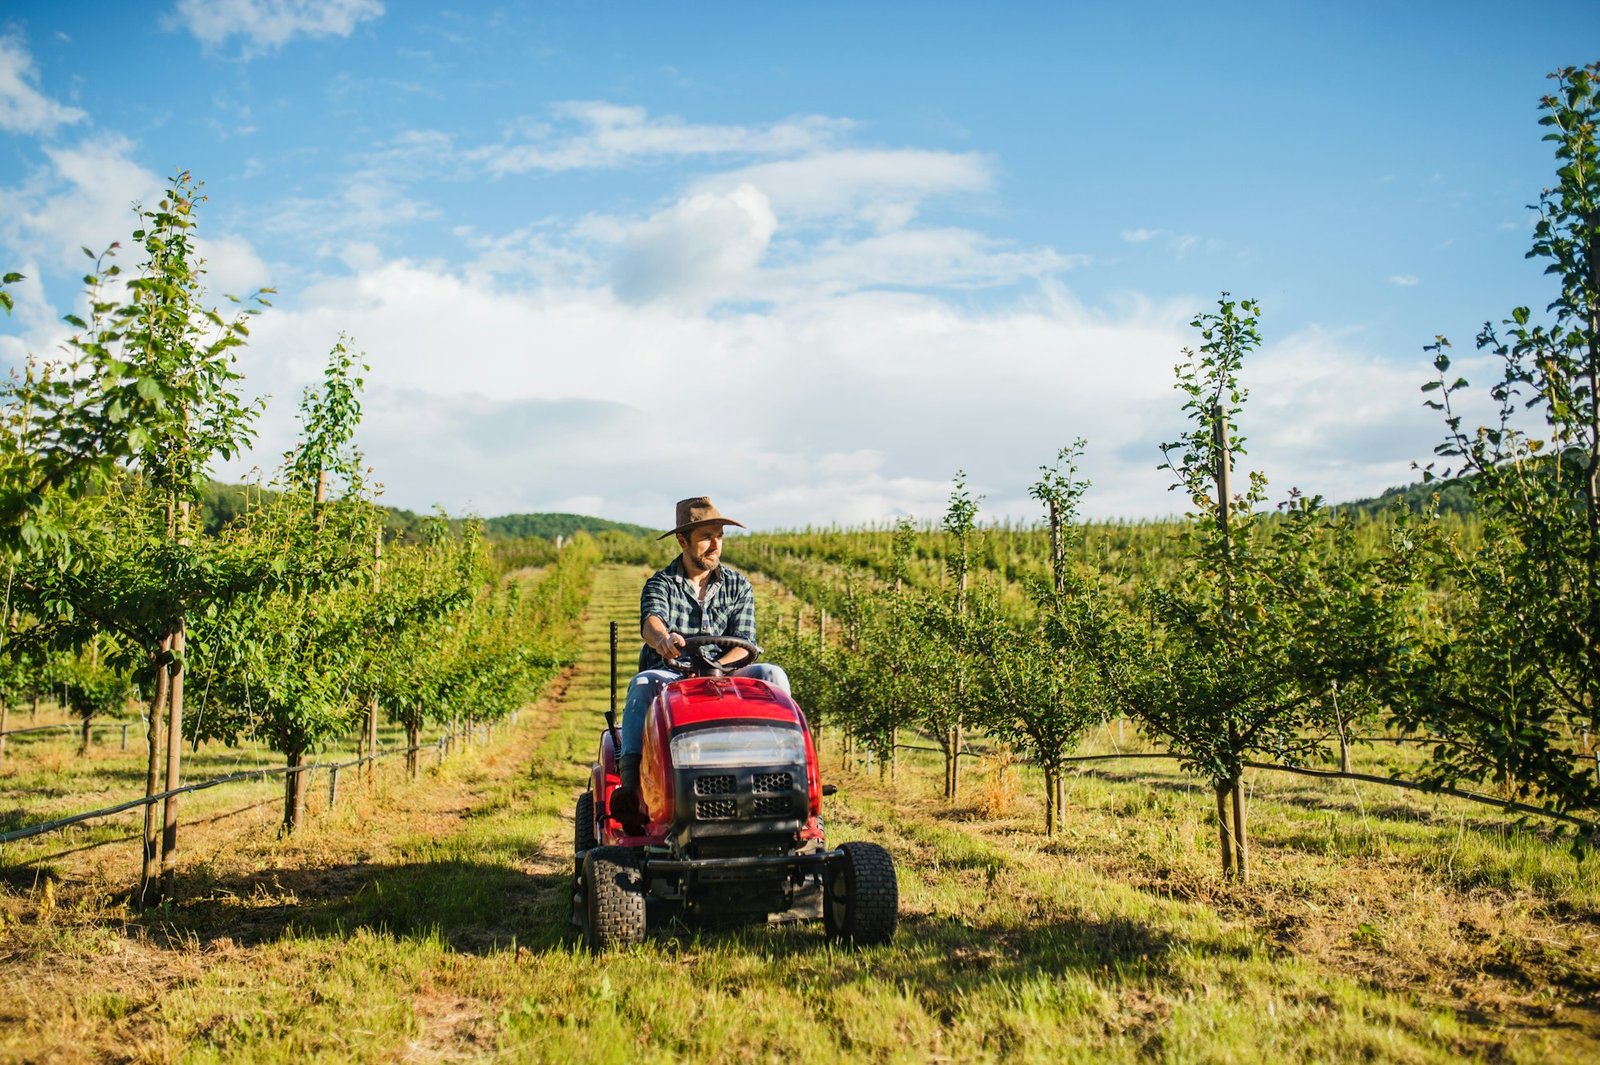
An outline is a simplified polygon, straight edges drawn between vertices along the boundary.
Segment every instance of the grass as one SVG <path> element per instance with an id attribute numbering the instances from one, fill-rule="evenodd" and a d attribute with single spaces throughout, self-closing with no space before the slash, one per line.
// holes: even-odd
<path id="1" fill-rule="evenodd" d="M 571 814 L 607 701 L 605 621 L 631 617 L 642 569 L 602 568 L 577 669 L 492 743 L 450 759 L 409 788 L 393 772 L 371 793 L 354 786 L 289 841 L 272 832 L 276 810 L 192 829 L 180 899 L 140 916 L 115 902 L 116 875 L 97 869 L 91 851 L 50 860 L 48 870 L 0 889 L 0 1060 L 455 1060 L 485 1057 L 627 1063 L 691 1059 L 1131 1061 L 1584 1061 L 1600 1055 L 1600 878 L 1556 840 L 1438 797 L 1256 774 L 1251 789 L 1254 882 L 1233 890 L 1219 880 L 1207 794 L 1164 763 L 1092 763 L 1070 781 L 1062 831 L 1046 839 L 1032 773 L 992 759 L 968 774 L 961 802 L 940 799 L 938 756 L 907 753 L 893 782 L 849 762 L 828 736 L 821 757 L 841 792 L 827 802 L 830 840 L 871 839 L 888 844 L 899 865 L 903 924 L 894 944 L 860 951 L 832 948 L 814 925 L 666 931 L 639 948 L 595 959 L 582 950 L 568 921 Z"/>

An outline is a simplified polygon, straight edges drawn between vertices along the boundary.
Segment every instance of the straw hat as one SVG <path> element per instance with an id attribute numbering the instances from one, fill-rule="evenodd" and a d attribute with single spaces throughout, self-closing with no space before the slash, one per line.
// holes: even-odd
<path id="1" fill-rule="evenodd" d="M 676 526 L 657 539 L 663 539 L 699 526 L 713 524 L 730 525 L 747 528 L 744 524 L 722 515 L 708 497 L 702 496 L 680 500 L 676 505 Z"/>

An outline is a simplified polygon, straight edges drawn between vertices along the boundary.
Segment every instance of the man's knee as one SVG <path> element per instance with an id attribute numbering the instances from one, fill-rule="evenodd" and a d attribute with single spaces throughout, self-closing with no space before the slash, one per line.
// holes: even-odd
<path id="1" fill-rule="evenodd" d="M 738 671 L 740 675 L 762 680 L 786 692 L 790 692 L 790 685 L 786 672 L 780 667 L 771 663 L 758 663 L 744 668 Z"/>

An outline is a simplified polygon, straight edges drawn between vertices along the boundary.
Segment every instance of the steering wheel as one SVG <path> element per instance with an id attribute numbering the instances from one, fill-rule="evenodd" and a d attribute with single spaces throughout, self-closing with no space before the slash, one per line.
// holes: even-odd
<path id="1" fill-rule="evenodd" d="M 723 635 L 697 635 L 686 638 L 680 659 L 666 662 L 666 667 L 684 676 L 724 676 L 733 670 L 755 663 L 760 657 L 764 650 L 753 642 L 738 637 Z M 748 652 L 748 657 L 731 666 L 726 666 L 706 656 L 703 649 L 715 646 L 726 650 L 741 649 Z"/>

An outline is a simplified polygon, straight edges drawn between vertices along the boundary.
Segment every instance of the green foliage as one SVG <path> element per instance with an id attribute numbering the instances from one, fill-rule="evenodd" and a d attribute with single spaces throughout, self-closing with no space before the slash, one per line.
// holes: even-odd
<path id="1" fill-rule="evenodd" d="M 4 289 L 25 279 L 21 273 L 8 270 L 0 279 L 0 309 L 8 315 L 12 312 L 14 305 L 12 296 Z"/>
<path id="2" fill-rule="evenodd" d="M 329 354 L 321 387 L 305 389 L 301 402 L 302 437 L 298 447 L 284 457 L 285 483 L 292 490 L 309 492 L 319 496 L 332 489 L 326 483 L 328 478 L 337 476 L 343 483 L 345 495 L 354 496 L 361 494 L 363 479 L 361 456 L 354 446 L 354 434 L 361 417 L 360 394 L 365 382 L 358 374 L 370 368 L 350 351 L 350 338 L 342 333 Z"/>
<path id="3" fill-rule="evenodd" d="M 1437 474 L 1466 485 L 1484 529 L 1481 544 L 1440 544 L 1441 579 L 1453 592 L 1413 681 L 1404 717 L 1442 737 L 1434 768 L 1439 780 L 1491 776 L 1508 795 L 1531 797 L 1562 807 L 1600 807 L 1600 788 L 1572 755 L 1576 732 L 1596 729 L 1600 694 L 1600 411 L 1595 390 L 1600 378 L 1600 153 L 1596 140 L 1599 65 L 1555 72 L 1556 89 L 1541 100 L 1547 142 L 1554 144 L 1557 185 L 1541 194 L 1530 258 L 1542 259 L 1559 286 L 1548 325 L 1536 323 L 1528 307 L 1517 307 L 1501 325 L 1485 324 L 1476 345 L 1499 363 L 1500 375 L 1488 392 L 1499 408 L 1495 423 L 1468 429 L 1456 401 L 1468 382 L 1454 374 L 1446 337 L 1429 346 L 1437 376 L 1422 389 L 1445 419 L 1446 439 L 1435 449 L 1443 465 Z"/>

